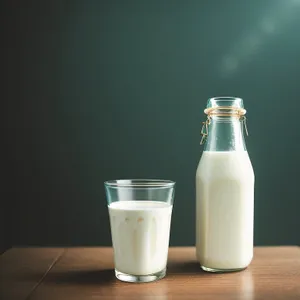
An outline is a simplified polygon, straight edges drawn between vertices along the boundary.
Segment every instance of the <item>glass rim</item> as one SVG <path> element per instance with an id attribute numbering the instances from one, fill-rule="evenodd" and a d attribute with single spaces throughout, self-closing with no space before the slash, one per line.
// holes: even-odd
<path id="1" fill-rule="evenodd" d="M 227 109 L 244 109 L 244 103 L 242 98 L 231 96 L 222 96 L 218 97 L 213 97 L 208 99 L 206 109 L 222 109 L 222 107 L 226 108 Z"/>
<path id="2" fill-rule="evenodd" d="M 216 96 L 218 97 L 213 97 L 208 99 L 211 100 L 224 101 L 237 100 L 242 101 L 243 99 L 239 97 L 231 96 Z"/>
<path id="3" fill-rule="evenodd" d="M 175 186 L 175 182 L 170 180 L 158 179 L 118 179 L 114 180 L 108 180 L 104 182 L 105 187 L 112 188 L 172 188 Z"/>

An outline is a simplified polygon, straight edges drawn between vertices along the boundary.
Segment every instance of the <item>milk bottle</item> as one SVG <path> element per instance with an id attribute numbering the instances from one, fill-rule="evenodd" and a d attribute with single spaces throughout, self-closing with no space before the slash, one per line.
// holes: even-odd
<path id="1" fill-rule="evenodd" d="M 244 140 L 244 125 L 247 132 L 245 115 L 246 111 L 243 106 L 243 100 L 239 98 L 227 97 L 210 98 L 205 112 L 208 118 L 204 124 L 201 132 L 203 136 L 201 143 L 205 143 L 205 147 L 196 172 L 196 255 L 203 270 L 213 272 L 224 272 L 241 270 L 249 265 L 253 256 L 253 222 L 254 200 L 254 174 Z"/>

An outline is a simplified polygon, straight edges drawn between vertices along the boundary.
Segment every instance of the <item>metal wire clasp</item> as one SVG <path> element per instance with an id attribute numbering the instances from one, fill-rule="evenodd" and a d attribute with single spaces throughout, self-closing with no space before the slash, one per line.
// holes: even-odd
<path id="1" fill-rule="evenodd" d="M 210 125 L 210 121 L 211 121 L 209 116 L 207 116 L 207 120 L 204 122 L 202 122 L 203 125 L 202 126 L 201 133 L 202 137 L 200 143 L 200 145 L 203 145 L 206 141 L 208 134 L 208 126 Z"/>
<path id="2" fill-rule="evenodd" d="M 206 142 L 208 134 L 208 126 L 210 125 L 211 121 L 211 119 L 209 115 L 208 114 L 207 119 L 205 122 L 202 122 L 203 125 L 202 126 L 201 132 L 202 138 L 201 137 L 200 145 L 202 145 Z M 241 122 L 243 123 L 246 135 L 248 136 L 249 135 L 246 121 L 246 117 L 245 116 L 241 116 Z"/>
<path id="3" fill-rule="evenodd" d="M 245 132 L 247 136 L 249 135 L 246 122 L 246 116 L 242 116 L 241 119 L 241 120 L 244 125 Z"/>

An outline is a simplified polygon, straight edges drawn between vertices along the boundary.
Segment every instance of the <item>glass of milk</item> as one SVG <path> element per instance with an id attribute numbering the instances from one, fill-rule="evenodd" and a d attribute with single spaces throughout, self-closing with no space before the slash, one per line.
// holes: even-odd
<path id="1" fill-rule="evenodd" d="M 127 282 L 151 282 L 163 278 L 166 273 L 166 267 L 168 254 L 170 227 L 175 187 L 175 182 L 167 180 L 157 180 L 131 179 L 129 180 L 115 180 L 104 182 L 108 206 L 110 220 L 112 240 L 114 252 L 115 274 L 118 279 Z"/>

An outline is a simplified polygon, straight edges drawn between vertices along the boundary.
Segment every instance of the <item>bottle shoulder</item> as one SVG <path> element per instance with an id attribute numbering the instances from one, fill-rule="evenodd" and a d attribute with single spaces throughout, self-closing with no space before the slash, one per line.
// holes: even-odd
<path id="1" fill-rule="evenodd" d="M 230 151 L 226 152 L 210 151 L 204 151 L 200 159 L 196 173 L 196 177 L 203 178 L 221 178 L 226 177 L 242 179 L 245 178 L 254 179 L 254 174 L 251 162 L 247 151 Z"/>

